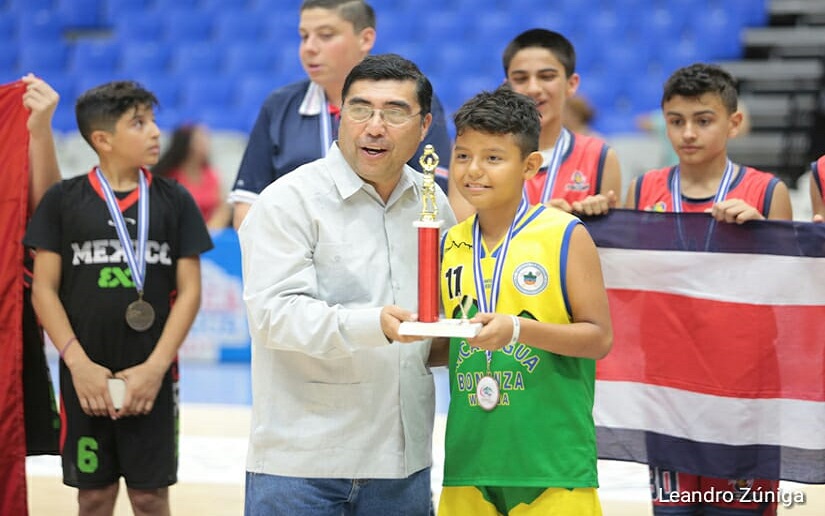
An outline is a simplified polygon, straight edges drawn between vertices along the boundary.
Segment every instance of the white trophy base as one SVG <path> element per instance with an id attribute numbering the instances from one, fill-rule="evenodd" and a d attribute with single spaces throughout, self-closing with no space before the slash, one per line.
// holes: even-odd
<path id="1" fill-rule="evenodd" d="M 483 325 L 480 323 L 471 323 L 463 319 L 440 319 L 439 321 L 430 323 L 422 322 L 401 322 L 399 330 L 399 334 L 403 335 L 433 337 L 450 337 L 471 338 L 477 336 L 481 330 Z"/>

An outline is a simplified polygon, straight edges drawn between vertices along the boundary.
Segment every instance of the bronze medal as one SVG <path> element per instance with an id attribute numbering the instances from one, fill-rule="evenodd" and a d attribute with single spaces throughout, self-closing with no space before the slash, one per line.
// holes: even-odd
<path id="1" fill-rule="evenodd" d="M 155 313 L 151 304 L 140 298 L 128 305 L 125 316 L 126 321 L 129 327 L 136 331 L 141 332 L 148 330 L 153 325 L 155 318 Z"/>

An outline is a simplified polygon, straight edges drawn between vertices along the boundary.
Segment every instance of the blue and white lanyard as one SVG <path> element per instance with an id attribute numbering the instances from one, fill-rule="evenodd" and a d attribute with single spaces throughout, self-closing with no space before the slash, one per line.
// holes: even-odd
<path id="1" fill-rule="evenodd" d="M 135 253 L 123 216 L 118 206 L 117 201 L 111 187 L 98 167 L 95 171 L 104 193 L 105 201 L 117 233 L 139 295 L 143 294 L 146 265 L 146 247 L 148 239 L 149 197 L 147 182 L 143 170 L 139 170 L 139 177 L 138 186 L 139 190 L 137 232 L 137 253 Z"/>
<path id="2" fill-rule="evenodd" d="M 328 151 L 332 143 L 332 130 L 330 118 L 329 108 L 325 93 L 322 92 L 322 98 L 320 118 L 320 137 L 322 149 L 322 156 L 326 157 Z"/>
<path id="3" fill-rule="evenodd" d="M 545 181 L 540 200 L 542 204 L 548 202 L 552 197 L 553 192 L 558 173 L 563 157 L 569 146 L 571 135 L 567 129 L 562 128 L 561 131 L 551 152 L 546 172 Z"/>
<path id="4" fill-rule="evenodd" d="M 505 237 L 495 261 L 489 299 L 486 294 L 485 283 L 481 261 L 481 252 L 483 245 L 480 227 L 477 215 L 473 223 L 473 267 L 475 288 L 478 301 L 478 313 L 491 313 L 495 311 L 500 291 L 500 286 L 504 265 L 510 242 L 518 225 L 530 207 L 526 200 L 522 198 L 512 223 Z M 488 367 L 492 357 L 492 352 L 488 350 L 486 352 Z"/>
<path id="5" fill-rule="evenodd" d="M 729 191 L 733 178 L 733 163 L 729 158 L 726 162 L 726 166 L 717 191 L 714 197 L 713 204 L 723 201 L 726 197 Z M 680 167 L 676 166 L 671 179 L 671 193 L 673 201 L 673 211 L 677 213 L 682 213 L 682 198 L 680 182 Z"/>

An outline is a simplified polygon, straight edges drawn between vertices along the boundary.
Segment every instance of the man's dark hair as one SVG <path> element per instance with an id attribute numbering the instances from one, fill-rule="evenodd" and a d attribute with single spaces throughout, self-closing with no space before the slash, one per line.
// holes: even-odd
<path id="1" fill-rule="evenodd" d="M 727 111 L 732 114 L 738 110 L 738 98 L 736 81 L 732 75 L 717 65 L 696 63 L 676 70 L 665 82 L 661 103 L 663 104 L 675 96 L 697 98 L 707 93 L 714 93 L 719 95 Z"/>
<path id="2" fill-rule="evenodd" d="M 342 91 L 342 100 L 346 100 L 350 88 L 353 83 L 360 80 L 378 81 L 383 80 L 414 81 L 416 85 L 416 92 L 421 111 L 422 118 L 430 112 L 433 93 L 433 89 L 429 80 L 420 70 L 415 63 L 396 54 L 379 54 L 366 57 L 350 71 L 344 83 Z"/>
<path id="3" fill-rule="evenodd" d="M 376 19 L 374 9 L 367 3 L 362 0 L 304 0 L 301 5 L 300 12 L 309 9 L 317 8 L 337 11 L 340 18 L 349 22 L 352 24 L 356 33 L 360 32 L 367 27 L 375 29 L 376 25 Z"/>
<path id="4" fill-rule="evenodd" d="M 557 58 L 564 68 L 566 76 L 570 77 L 575 73 L 576 65 L 576 55 L 574 47 L 570 41 L 560 33 L 545 29 L 535 28 L 523 32 L 517 36 L 508 44 L 503 53 L 502 60 L 505 76 L 507 75 L 512 60 L 517 52 L 527 48 L 543 48 L 548 50 Z"/>
<path id="5" fill-rule="evenodd" d="M 492 92 L 481 92 L 462 105 L 453 116 L 456 129 L 456 135 L 460 135 L 469 129 L 492 135 L 512 135 L 520 149 L 522 158 L 533 152 L 538 150 L 540 131 L 541 133 L 540 117 L 534 100 L 524 95 L 515 92 L 507 86 L 503 86 Z"/>
<path id="6" fill-rule="evenodd" d="M 75 107 L 76 118 L 79 131 L 85 140 L 92 146 L 91 135 L 93 131 L 98 130 L 113 132 L 118 121 L 126 112 L 140 107 L 153 108 L 159 104 L 155 95 L 135 81 L 113 81 L 90 89 L 83 93 L 77 100 Z"/>

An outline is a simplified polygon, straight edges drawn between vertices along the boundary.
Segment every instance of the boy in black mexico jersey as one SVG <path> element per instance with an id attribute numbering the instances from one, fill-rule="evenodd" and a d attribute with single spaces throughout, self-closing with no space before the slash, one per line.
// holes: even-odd
<path id="1" fill-rule="evenodd" d="M 176 482 L 178 410 L 176 355 L 200 305 L 200 254 L 213 247 L 205 224 L 191 196 L 179 184 L 152 175 L 144 166 L 156 164 L 160 152 L 159 131 L 154 119 L 155 95 L 133 82 L 119 81 L 101 85 L 86 92 L 77 100 L 76 113 L 80 133 L 96 152 L 100 162 L 88 174 L 60 182 L 46 192 L 32 219 L 23 243 L 36 249 L 32 292 L 35 310 L 60 354 L 61 449 L 65 484 L 78 488 L 79 514 L 112 514 L 121 475 L 125 479 L 134 514 L 169 515 L 168 486 Z M 125 394 L 117 409 L 108 384 L 125 381 Z"/>

